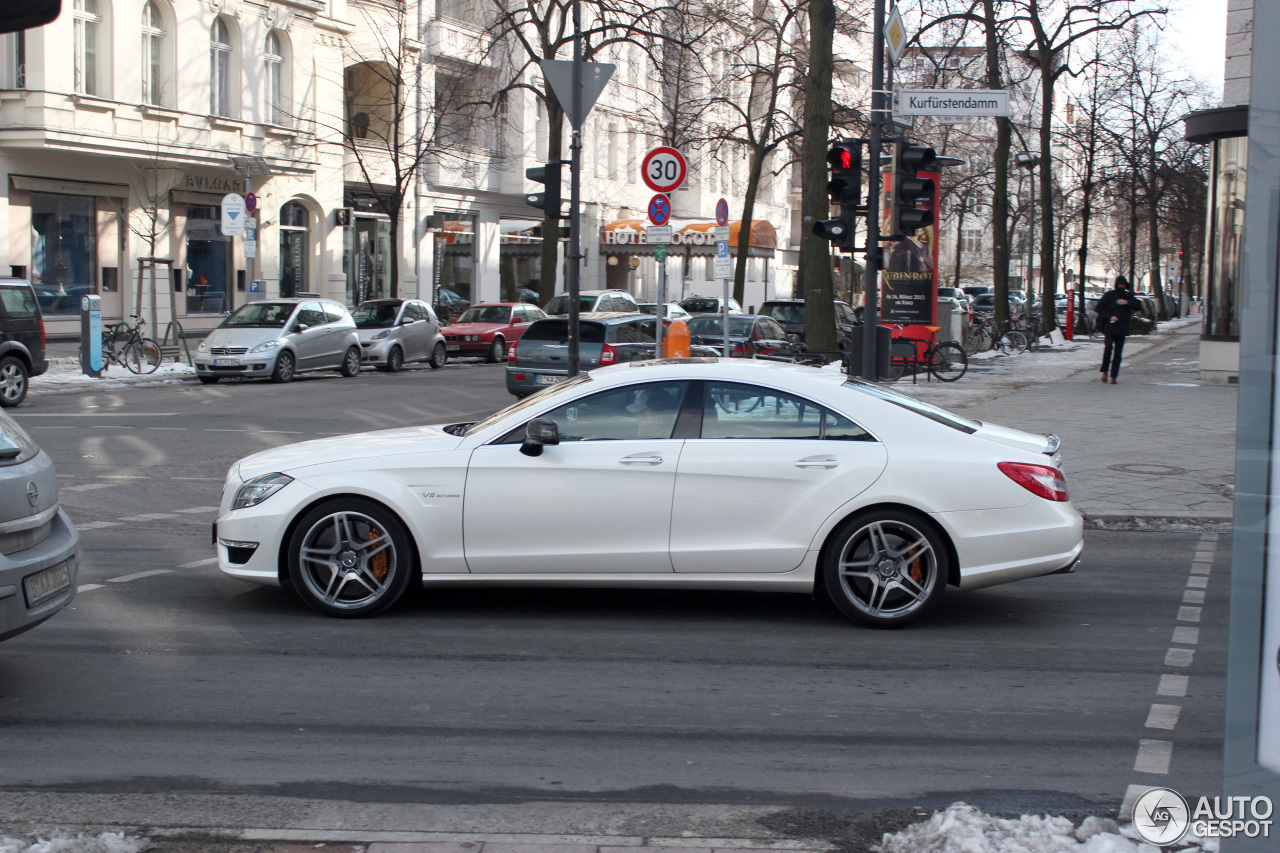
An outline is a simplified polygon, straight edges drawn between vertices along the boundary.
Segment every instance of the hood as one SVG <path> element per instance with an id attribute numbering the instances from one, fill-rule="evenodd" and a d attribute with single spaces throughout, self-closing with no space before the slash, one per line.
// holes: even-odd
<path id="1" fill-rule="evenodd" d="M 446 334 L 482 334 L 506 327 L 509 324 L 503 323 L 485 323 L 477 322 L 475 323 L 467 323 L 453 324 L 445 327 L 442 332 Z"/>
<path id="2" fill-rule="evenodd" d="M 1056 437 L 1022 431 L 990 423 L 982 423 L 975 435 L 997 443 L 1043 455 L 1047 461 L 1053 461 L 1056 465 L 1058 442 Z"/>
<path id="3" fill-rule="evenodd" d="M 268 450 L 243 458 L 238 464 L 240 477 L 244 479 L 275 472 L 287 473 L 312 466 L 335 462 L 396 456 L 407 453 L 441 452 L 455 449 L 463 439 L 445 432 L 442 425 L 433 425 L 367 432 L 307 441 Z"/>
<path id="4" fill-rule="evenodd" d="M 209 348 L 220 347 L 244 347 L 251 351 L 255 347 L 265 342 L 285 338 L 286 332 L 285 328 L 240 327 L 231 328 L 223 327 L 213 329 L 205 339 Z"/>

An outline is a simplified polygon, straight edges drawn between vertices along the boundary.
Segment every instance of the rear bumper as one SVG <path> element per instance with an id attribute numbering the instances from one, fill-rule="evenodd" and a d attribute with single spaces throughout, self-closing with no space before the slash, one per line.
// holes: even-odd
<path id="1" fill-rule="evenodd" d="M 514 395 L 523 397 L 555 384 L 565 381 L 568 377 L 568 370 L 556 370 L 541 368 L 529 368 L 513 366 L 508 366 L 506 370 L 506 380 L 507 390 Z M 583 370 L 589 369 L 584 366 Z"/>
<path id="2" fill-rule="evenodd" d="M 933 516 L 946 530 L 956 549 L 960 567 L 960 590 L 972 590 L 1059 572 L 1072 566 L 1078 561 L 1083 549 L 1083 519 L 1069 502 L 1055 502 L 1036 498 L 1021 507 L 1003 509 L 940 513 Z"/>

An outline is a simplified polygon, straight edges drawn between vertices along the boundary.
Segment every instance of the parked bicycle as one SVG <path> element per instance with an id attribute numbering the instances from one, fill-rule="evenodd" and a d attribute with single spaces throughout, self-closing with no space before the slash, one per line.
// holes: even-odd
<path id="1" fill-rule="evenodd" d="M 997 329 L 993 318 L 984 318 L 983 323 L 985 332 L 991 342 L 990 346 L 1004 354 L 1009 354 L 1026 352 L 1028 348 L 1028 343 L 1026 335 L 1016 329 L 1011 329 L 1003 331 Z"/>
<path id="2" fill-rule="evenodd" d="M 896 349 L 891 350 L 891 358 L 888 370 L 888 378 L 895 381 L 910 371 L 914 375 L 921 367 L 941 382 L 954 382 L 967 372 L 968 358 L 963 347 L 956 341 L 936 342 L 936 334 L 930 339 L 899 337 L 892 339 Z"/>
<path id="3" fill-rule="evenodd" d="M 127 321 L 106 325 L 102 332 L 102 369 L 106 370 L 113 363 L 124 367 L 134 374 L 150 374 L 156 372 L 162 361 L 162 351 L 155 341 L 145 336 L 146 320 L 136 315 L 129 315 L 135 321 L 132 325 Z"/>

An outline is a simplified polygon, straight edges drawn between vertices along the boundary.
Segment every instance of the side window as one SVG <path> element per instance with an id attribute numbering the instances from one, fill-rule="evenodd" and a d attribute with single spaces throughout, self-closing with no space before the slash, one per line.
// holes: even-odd
<path id="1" fill-rule="evenodd" d="M 622 323 L 615 326 L 614 338 L 614 342 L 627 344 L 634 343 L 641 343 L 641 338 L 637 324 L 633 323 Z"/>
<path id="2" fill-rule="evenodd" d="M 786 340 L 786 332 L 774 321 L 770 319 L 766 319 L 761 321 L 760 337 L 765 339 L 782 340 Z"/>
<path id="3" fill-rule="evenodd" d="M 298 312 L 297 322 L 312 327 L 325 324 L 327 321 L 323 310 L 319 302 L 310 302 L 304 304 Z"/>
<path id="4" fill-rule="evenodd" d="M 648 320 L 642 321 L 638 324 L 640 338 L 642 343 L 656 343 L 656 320 Z"/>
<path id="5" fill-rule="evenodd" d="M 0 287 L 0 301 L 3 305 L 4 312 L 9 319 L 32 319 L 38 316 L 38 309 L 34 296 L 28 287 Z"/>
<path id="6" fill-rule="evenodd" d="M 713 382 L 708 384 L 701 438 L 708 439 L 817 439 L 821 436 L 823 409 L 814 403 L 768 388 L 736 383 Z"/>
<path id="7" fill-rule="evenodd" d="M 624 440 L 657 440 L 671 438 L 687 386 L 686 381 L 656 383 L 613 389 L 595 394 L 553 410 L 542 417 L 556 421 L 561 442 Z"/>
<path id="8" fill-rule="evenodd" d="M 841 415 L 826 410 L 824 420 L 823 439 L 838 441 L 863 441 L 874 442 L 876 439 L 859 426 Z"/>
<path id="9" fill-rule="evenodd" d="M 329 303 L 322 303 L 325 314 L 327 318 L 327 322 L 337 322 L 342 320 L 345 315 L 345 311 L 335 304 Z"/>

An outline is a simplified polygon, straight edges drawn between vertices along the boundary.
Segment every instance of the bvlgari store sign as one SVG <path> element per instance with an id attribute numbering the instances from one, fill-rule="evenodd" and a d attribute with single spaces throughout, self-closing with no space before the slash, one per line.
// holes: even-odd
<path id="1" fill-rule="evenodd" d="M 189 191 L 200 192 L 221 195 L 229 193 L 243 194 L 243 181 L 231 178 L 198 176 L 199 175 L 187 175 L 185 179 L 184 188 Z"/>

